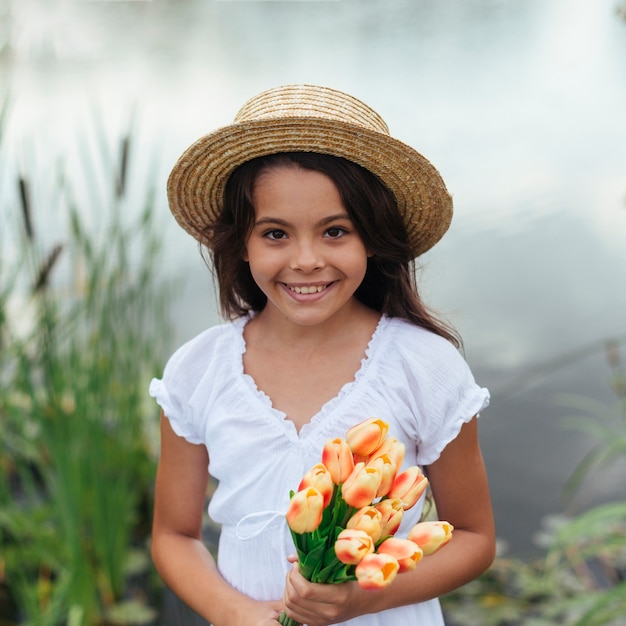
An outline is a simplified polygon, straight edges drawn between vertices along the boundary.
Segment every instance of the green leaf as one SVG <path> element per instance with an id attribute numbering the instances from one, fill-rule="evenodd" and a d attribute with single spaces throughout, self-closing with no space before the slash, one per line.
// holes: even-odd
<path id="1" fill-rule="evenodd" d="M 356 577 L 354 573 L 355 567 L 354 565 L 341 564 L 342 566 L 336 570 L 331 580 L 327 581 L 334 584 L 336 584 L 356 580 Z"/>
<path id="2" fill-rule="evenodd" d="M 308 580 L 313 580 L 312 577 L 317 568 L 318 571 L 323 561 L 325 548 L 324 544 L 318 544 L 316 547 L 308 552 L 300 563 L 300 570 L 303 576 Z"/>
<path id="3" fill-rule="evenodd" d="M 599 594 L 597 598 L 581 618 L 581 619 L 575 622 L 574 626 L 598 626 L 609 623 L 614 620 L 623 615 L 626 610 L 626 580 L 622 582 L 609 591 Z"/>
<path id="4" fill-rule="evenodd" d="M 321 568 L 316 574 L 312 582 L 327 583 L 332 582 L 331 579 L 334 575 L 335 571 L 339 566 L 344 565 L 337 561 L 325 567 Z"/>
<path id="5" fill-rule="evenodd" d="M 307 538 L 305 533 L 301 534 L 297 533 L 290 529 L 290 532 L 300 560 L 301 553 L 306 556 L 307 550 Z"/>
<path id="6" fill-rule="evenodd" d="M 332 563 L 339 562 L 335 552 L 334 544 L 327 548 L 324 555 L 323 562 L 325 567 Z"/>
<path id="7" fill-rule="evenodd" d="M 597 537 L 604 537 L 608 527 L 615 524 L 622 524 L 626 523 L 626 502 L 622 501 L 617 501 L 596 507 L 579 516 L 559 530 L 556 541 L 557 545 L 567 545 Z"/>

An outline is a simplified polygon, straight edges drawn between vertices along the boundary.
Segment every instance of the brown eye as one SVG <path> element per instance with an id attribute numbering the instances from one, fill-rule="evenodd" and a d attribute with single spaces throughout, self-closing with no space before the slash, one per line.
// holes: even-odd
<path id="1" fill-rule="evenodd" d="M 283 231 L 279 229 L 273 229 L 266 231 L 262 236 L 271 240 L 280 240 L 286 238 L 286 233 Z"/>
<path id="2" fill-rule="evenodd" d="M 341 227 L 332 227 L 328 229 L 327 228 L 325 235 L 326 236 L 330 238 L 339 238 L 346 234 L 348 232 L 345 228 Z"/>

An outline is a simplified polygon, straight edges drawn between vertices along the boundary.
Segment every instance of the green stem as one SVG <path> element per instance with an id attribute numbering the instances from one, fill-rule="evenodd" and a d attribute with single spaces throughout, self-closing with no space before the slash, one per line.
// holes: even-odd
<path id="1" fill-rule="evenodd" d="M 337 524 L 337 520 L 342 501 L 341 494 L 341 485 L 337 485 L 334 487 L 333 500 L 333 512 L 331 525 L 330 529 L 333 534 Z"/>
<path id="2" fill-rule="evenodd" d="M 284 611 L 279 615 L 278 622 L 283 626 L 302 626 L 300 623 L 288 617 Z"/>

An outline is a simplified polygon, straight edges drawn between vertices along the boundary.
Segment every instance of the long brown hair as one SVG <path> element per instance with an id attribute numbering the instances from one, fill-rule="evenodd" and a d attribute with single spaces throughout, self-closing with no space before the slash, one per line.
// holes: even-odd
<path id="1" fill-rule="evenodd" d="M 254 224 L 253 190 L 256 179 L 262 171 L 283 167 L 298 167 L 323 173 L 334 182 L 346 209 L 367 250 L 373 254 L 368 259 L 366 275 L 354 296 L 368 307 L 392 317 L 402 318 L 446 338 L 458 347 L 461 342 L 456 332 L 428 309 L 419 296 L 415 276 L 415 264 L 404 225 L 391 192 L 368 170 L 346 159 L 323 154 L 322 153 L 281 153 L 253 159 L 238 167 L 229 178 L 225 189 L 223 210 L 217 221 L 206 230 L 204 241 L 219 289 L 220 306 L 224 317 L 231 318 L 262 310 L 266 303 L 266 297 L 253 280 L 248 264 L 242 259 L 248 237 Z"/>

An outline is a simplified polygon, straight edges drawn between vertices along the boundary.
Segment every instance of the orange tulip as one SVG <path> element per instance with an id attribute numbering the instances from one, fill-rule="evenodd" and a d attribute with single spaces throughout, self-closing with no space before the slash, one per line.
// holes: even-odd
<path id="1" fill-rule="evenodd" d="M 395 578 L 399 570 L 399 565 L 396 559 L 392 556 L 388 554 L 382 554 L 374 553 L 366 555 L 356 567 L 355 572 L 359 585 L 364 589 L 373 590 L 381 589 L 387 587 Z"/>
<path id="2" fill-rule="evenodd" d="M 408 533 L 408 539 L 418 545 L 426 556 L 432 554 L 449 542 L 452 538 L 453 526 L 449 523 L 445 521 L 430 521 L 428 522 L 421 522 L 415 525 Z"/>
<path id="3" fill-rule="evenodd" d="M 367 456 L 379 448 L 385 438 L 389 428 L 387 423 L 380 419 L 372 417 L 350 428 L 346 434 L 346 440 L 350 448 L 354 454 L 363 457 Z"/>
<path id="4" fill-rule="evenodd" d="M 375 507 L 381 514 L 381 536 L 386 537 L 395 534 L 399 527 L 403 517 L 404 508 L 403 508 L 401 499 L 396 498 L 394 499 L 385 499 L 376 504 Z"/>
<path id="5" fill-rule="evenodd" d="M 371 504 L 377 493 L 381 480 L 381 474 L 379 469 L 374 467 L 367 467 L 362 462 L 356 464 L 353 471 L 343 484 L 342 489 L 342 497 L 352 507 L 359 508 Z"/>
<path id="6" fill-rule="evenodd" d="M 371 461 L 383 455 L 387 455 L 399 470 L 404 460 L 405 452 L 405 445 L 396 438 L 394 437 L 386 437 L 379 448 L 374 451 L 370 456 L 369 461 Z"/>
<path id="7" fill-rule="evenodd" d="M 353 565 L 360 563 L 363 558 L 374 551 L 374 541 L 365 531 L 357 529 L 345 529 L 340 532 L 334 545 L 335 554 L 342 563 Z"/>
<path id="8" fill-rule="evenodd" d="M 407 510 L 415 505 L 426 489 L 428 482 L 419 467 L 412 466 L 397 475 L 390 490 L 387 494 L 389 498 L 398 498 L 402 500 L 404 509 Z"/>
<path id="9" fill-rule="evenodd" d="M 327 507 L 330 502 L 333 492 L 334 485 L 330 474 L 325 465 L 320 463 L 311 468 L 303 477 L 297 491 L 301 491 L 308 487 L 312 487 L 316 489 L 322 494 L 324 501 L 324 508 Z"/>
<path id="10" fill-rule="evenodd" d="M 348 521 L 345 528 L 352 529 L 357 529 L 366 532 L 375 543 L 380 539 L 382 531 L 382 515 L 374 506 L 365 506 L 357 511 Z"/>
<path id="11" fill-rule="evenodd" d="M 290 501 L 286 516 L 287 522 L 289 526 L 294 532 L 299 533 L 311 532 L 315 530 L 321 522 L 324 508 L 324 499 L 321 493 L 312 486 L 294 494 Z"/>
<path id="12" fill-rule="evenodd" d="M 352 472 L 354 468 L 354 461 L 352 452 L 346 441 L 340 438 L 328 439 L 322 451 L 322 462 L 329 471 L 334 484 L 342 484 Z"/>
<path id="13" fill-rule="evenodd" d="M 368 467 L 373 467 L 379 469 L 381 476 L 380 484 L 375 497 L 381 497 L 387 495 L 395 479 L 397 468 L 388 455 L 384 454 L 366 463 Z"/>
<path id="14" fill-rule="evenodd" d="M 378 546 L 377 551 L 380 554 L 388 554 L 392 556 L 398 561 L 399 567 L 399 573 L 413 570 L 424 554 L 418 545 L 411 540 L 391 537 L 384 541 Z"/>

